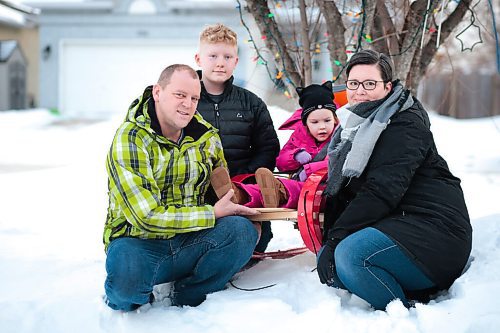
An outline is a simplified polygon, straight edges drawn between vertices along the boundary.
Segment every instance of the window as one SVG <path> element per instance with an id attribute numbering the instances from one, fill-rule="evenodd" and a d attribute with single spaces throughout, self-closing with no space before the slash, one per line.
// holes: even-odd
<path id="1" fill-rule="evenodd" d="M 313 63 L 313 68 L 315 71 L 319 71 L 321 67 L 321 62 L 318 60 L 314 60 Z"/>

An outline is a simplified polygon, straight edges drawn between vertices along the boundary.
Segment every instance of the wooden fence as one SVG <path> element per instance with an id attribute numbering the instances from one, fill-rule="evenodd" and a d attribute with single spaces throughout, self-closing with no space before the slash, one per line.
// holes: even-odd
<path id="1" fill-rule="evenodd" d="M 434 110 L 440 114 L 458 118 L 472 118 L 487 117 L 496 115 L 500 115 L 500 75 L 497 73 L 484 73 L 477 72 L 471 73 L 453 72 L 455 73 L 433 75 L 425 78 L 421 83 L 418 90 L 418 97 L 428 110 Z"/>

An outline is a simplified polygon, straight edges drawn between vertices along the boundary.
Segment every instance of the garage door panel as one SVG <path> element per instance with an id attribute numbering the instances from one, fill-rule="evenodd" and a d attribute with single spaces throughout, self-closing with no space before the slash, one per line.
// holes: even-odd
<path id="1" fill-rule="evenodd" d="M 184 63 L 195 67 L 194 56 L 196 49 L 196 45 L 173 44 L 169 41 L 144 42 L 140 41 L 111 41 L 106 43 L 87 41 L 65 41 L 61 47 L 60 111 L 65 115 L 80 117 L 80 116 L 105 118 L 119 114 L 125 114 L 126 110 L 134 98 L 138 96 L 146 86 L 156 83 L 160 73 L 167 66 L 174 63 Z"/>

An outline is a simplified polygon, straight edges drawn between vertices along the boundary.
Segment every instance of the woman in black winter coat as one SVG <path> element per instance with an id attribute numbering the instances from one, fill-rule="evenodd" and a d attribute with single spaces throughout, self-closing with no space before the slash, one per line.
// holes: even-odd
<path id="1" fill-rule="evenodd" d="M 364 50 L 352 56 L 346 69 L 348 105 L 337 112 L 342 126 L 334 135 L 329 147 L 329 165 L 323 246 L 318 254 L 318 272 L 321 282 L 336 287 L 346 289 L 364 299 L 376 309 L 385 309 L 388 303 L 399 298 L 407 308 L 409 298 L 424 299 L 437 290 L 449 288 L 465 267 L 471 250 L 472 230 L 459 179 L 452 175 L 444 159 L 438 154 L 430 128 L 428 115 L 420 103 L 397 81 L 393 81 L 391 61 L 387 56 L 371 50 Z"/>

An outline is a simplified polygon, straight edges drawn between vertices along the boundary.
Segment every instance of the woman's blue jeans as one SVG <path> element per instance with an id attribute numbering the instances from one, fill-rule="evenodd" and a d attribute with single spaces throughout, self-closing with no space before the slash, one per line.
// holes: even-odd
<path id="1" fill-rule="evenodd" d="M 205 300 L 207 294 L 223 289 L 229 279 L 245 265 L 251 257 L 258 237 L 257 231 L 249 219 L 239 216 L 228 216 L 216 220 L 215 227 L 201 231 L 179 234 L 168 240 L 141 239 L 126 237 L 113 240 L 108 247 L 106 263 L 107 277 L 105 283 L 105 289 L 108 305 L 115 310 L 131 311 L 143 304 L 149 303 L 154 285 L 170 282 L 174 282 L 171 295 L 173 304 L 178 305 L 197 306 Z"/>
<path id="2" fill-rule="evenodd" d="M 407 308 L 409 304 L 403 291 L 423 290 L 436 286 L 399 247 L 395 242 L 379 230 L 369 227 L 352 234 L 341 241 L 335 250 L 335 258 L 336 274 L 334 287 L 345 289 L 362 298 L 372 305 L 376 310 L 385 310 L 388 303 L 395 299 L 400 299 Z"/>

